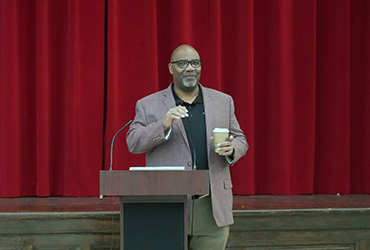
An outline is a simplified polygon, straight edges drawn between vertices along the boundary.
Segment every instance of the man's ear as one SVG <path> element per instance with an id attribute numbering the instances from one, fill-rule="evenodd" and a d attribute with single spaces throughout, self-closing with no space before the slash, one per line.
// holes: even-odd
<path id="1" fill-rule="evenodd" d="M 168 65 L 168 66 L 170 74 L 173 74 L 173 66 L 170 62 Z"/>

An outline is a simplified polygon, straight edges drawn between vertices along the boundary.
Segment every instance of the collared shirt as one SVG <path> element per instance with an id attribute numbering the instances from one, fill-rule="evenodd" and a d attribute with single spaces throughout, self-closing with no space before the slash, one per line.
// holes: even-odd
<path id="1" fill-rule="evenodd" d="M 176 106 L 180 105 L 186 107 L 188 111 L 189 116 L 182 119 L 182 120 L 186 133 L 189 144 L 192 157 L 193 165 L 195 165 L 197 170 L 208 170 L 207 144 L 206 131 L 206 124 L 203 98 L 201 88 L 200 86 L 198 95 L 194 101 L 190 104 L 184 101 L 177 96 L 172 85 L 172 89 L 176 103 Z"/>

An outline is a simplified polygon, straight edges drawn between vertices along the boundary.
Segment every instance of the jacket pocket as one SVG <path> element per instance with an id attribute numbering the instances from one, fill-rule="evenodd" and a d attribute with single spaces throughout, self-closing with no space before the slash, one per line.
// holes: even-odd
<path id="1" fill-rule="evenodd" d="M 228 180 L 224 180 L 224 188 L 227 189 L 231 189 L 233 187 L 231 179 L 226 179 Z"/>

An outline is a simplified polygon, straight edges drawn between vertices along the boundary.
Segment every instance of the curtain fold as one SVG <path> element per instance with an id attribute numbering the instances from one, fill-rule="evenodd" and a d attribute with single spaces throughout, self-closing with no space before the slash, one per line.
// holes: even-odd
<path id="1" fill-rule="evenodd" d="M 340 1 L 322 1 L 318 2 L 318 11 L 317 15 L 318 25 L 317 31 L 316 98 L 316 119 L 315 152 L 315 184 L 314 192 L 320 193 L 325 191 L 332 193 L 350 193 L 350 150 L 349 146 L 350 136 L 350 28 L 350 1 L 344 0 Z"/>
<path id="2" fill-rule="evenodd" d="M 1 98 L 0 102 L 1 114 L 1 137 L 0 196 L 45 196 L 56 195 L 71 196 L 94 195 L 98 193 L 99 172 L 102 161 L 104 87 L 103 83 L 104 77 L 104 1 L 1 1 L 1 81 Z M 95 20 L 89 20 L 93 14 Z"/>
<path id="3" fill-rule="evenodd" d="M 370 147 L 370 87 L 370 27 L 370 16 L 368 15 L 370 8 L 370 1 L 351 1 L 350 8 L 350 14 L 351 18 L 350 23 L 350 77 L 350 141 L 349 145 L 350 149 L 350 188 L 351 192 L 362 193 L 370 193 L 370 186 L 368 181 L 370 178 L 370 159 L 369 155 Z"/>
<path id="4" fill-rule="evenodd" d="M 120 0 L 29 0 L 0 0 L 0 197 L 35 196 L 87 196 L 98 195 L 100 169 L 109 169 L 110 142 L 113 136 L 127 121 L 134 118 L 136 100 L 167 87 L 173 81 L 167 67 L 173 49 L 184 43 L 193 45 L 199 52 L 203 61 L 201 82 L 204 86 L 218 89 L 234 97 L 237 118 L 251 145 L 247 155 L 232 167 L 233 194 L 267 194 L 370 193 L 370 97 L 370 17 L 370 2 L 366 0 L 188 0 L 171 1 L 159 0 L 132 1 Z M 116 138 L 113 169 L 126 169 L 130 166 L 141 166 L 145 164 L 144 155 L 133 155 L 127 151 L 124 131 Z"/>
<path id="5" fill-rule="evenodd" d="M 277 189 L 281 193 L 311 193 L 313 188 L 314 143 L 315 127 L 315 80 L 316 46 L 315 42 L 316 26 L 316 1 L 255 1 L 254 10 L 254 63 L 255 107 L 254 111 L 255 119 L 255 157 L 256 185 L 258 193 L 276 194 Z"/>

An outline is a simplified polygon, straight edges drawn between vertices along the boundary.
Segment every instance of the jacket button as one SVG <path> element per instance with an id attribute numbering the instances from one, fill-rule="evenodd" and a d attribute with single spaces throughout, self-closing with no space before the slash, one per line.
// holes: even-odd
<path id="1" fill-rule="evenodd" d="M 193 164 L 190 162 L 188 162 L 188 166 L 191 166 Z"/>

